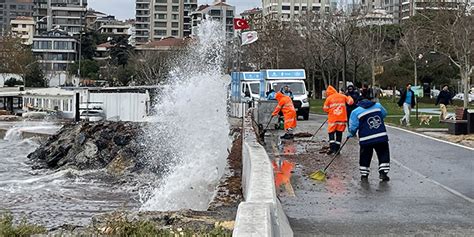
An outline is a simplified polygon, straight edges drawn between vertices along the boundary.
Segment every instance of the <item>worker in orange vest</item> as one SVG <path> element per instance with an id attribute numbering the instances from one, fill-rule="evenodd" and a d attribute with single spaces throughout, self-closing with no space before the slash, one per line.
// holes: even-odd
<path id="1" fill-rule="evenodd" d="M 297 124 L 296 119 L 297 121 L 296 111 L 294 107 L 293 103 L 290 97 L 285 95 L 281 92 L 277 92 L 279 93 L 276 93 L 275 98 L 278 102 L 278 104 L 275 108 L 272 114 L 272 116 L 277 116 L 280 111 L 282 111 L 284 118 L 284 128 L 287 132 L 282 136 L 280 137 L 283 139 L 291 139 L 294 137 L 293 133 L 293 129 L 295 128 Z"/>
<path id="2" fill-rule="evenodd" d="M 330 149 L 327 154 L 331 154 L 336 153 L 339 149 L 341 144 L 342 138 L 343 133 L 346 128 L 347 123 L 347 119 L 346 104 L 351 106 L 354 102 L 352 98 L 343 94 L 337 92 L 335 88 L 331 86 L 329 86 L 326 91 L 327 97 L 324 104 L 323 109 L 328 115 L 328 129 L 329 137 Z"/>

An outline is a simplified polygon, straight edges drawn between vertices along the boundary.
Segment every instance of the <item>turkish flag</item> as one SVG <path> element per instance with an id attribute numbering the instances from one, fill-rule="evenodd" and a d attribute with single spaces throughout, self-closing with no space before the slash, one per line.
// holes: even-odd
<path id="1" fill-rule="evenodd" d="M 244 30 L 250 28 L 249 24 L 248 23 L 245 19 L 235 18 L 234 19 L 234 29 L 237 30 Z"/>

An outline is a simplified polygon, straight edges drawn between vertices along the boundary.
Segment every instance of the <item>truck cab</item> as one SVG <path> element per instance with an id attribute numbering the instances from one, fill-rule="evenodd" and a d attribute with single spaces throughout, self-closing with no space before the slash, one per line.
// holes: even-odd
<path id="1" fill-rule="evenodd" d="M 273 81 L 267 81 L 267 91 L 274 90 L 275 92 L 282 91 L 285 86 L 288 86 L 291 91 L 293 95 L 293 103 L 296 110 L 298 116 L 302 116 L 304 120 L 309 120 L 309 114 L 310 106 L 309 104 L 308 95 L 304 81 L 300 80 L 277 80 Z"/>
<path id="2" fill-rule="evenodd" d="M 266 91 L 274 90 L 276 92 L 282 91 L 285 86 L 288 86 L 293 95 L 293 103 L 297 113 L 297 116 L 302 116 L 305 121 L 309 119 L 310 106 L 308 96 L 308 92 L 306 89 L 305 83 L 306 75 L 304 69 L 283 69 L 281 70 L 266 70 L 265 73 Z"/>
<path id="3" fill-rule="evenodd" d="M 242 81 L 241 84 L 241 90 L 242 98 L 252 99 L 256 99 L 260 98 L 259 92 L 260 90 L 260 82 L 258 81 L 252 80 L 248 80 L 246 81 Z"/>

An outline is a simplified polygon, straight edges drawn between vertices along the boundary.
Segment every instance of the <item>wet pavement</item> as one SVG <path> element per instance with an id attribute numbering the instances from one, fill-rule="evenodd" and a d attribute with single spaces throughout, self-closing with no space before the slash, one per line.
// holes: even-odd
<path id="1" fill-rule="evenodd" d="M 464 148 L 434 140 L 393 128 L 389 128 L 390 145 L 392 162 L 390 176 L 391 182 L 379 182 L 377 170 L 378 162 L 375 156 L 372 161 L 369 183 L 361 183 L 358 168 L 359 147 L 356 140 L 350 140 L 340 155 L 328 170 L 327 182 L 312 181 L 308 175 L 324 167 L 331 157 L 320 153 L 323 146 L 327 146 L 327 130 L 322 130 L 311 142 L 309 138 L 296 138 L 292 141 L 280 141 L 276 136 L 275 131 L 268 132 L 265 146 L 271 158 L 275 160 L 276 177 L 279 184 L 279 197 L 292 226 L 295 236 L 338 235 L 456 235 L 474 236 L 474 230 L 474 150 Z M 299 121 L 296 133 L 316 131 L 325 118 L 317 115 L 311 115 L 309 121 Z M 293 171 L 289 172 L 287 167 L 293 167 Z"/>

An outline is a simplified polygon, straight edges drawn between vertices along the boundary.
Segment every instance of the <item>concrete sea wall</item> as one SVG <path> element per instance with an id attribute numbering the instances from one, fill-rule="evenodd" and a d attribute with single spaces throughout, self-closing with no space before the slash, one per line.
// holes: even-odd
<path id="1" fill-rule="evenodd" d="M 245 201 L 241 203 L 238 208 L 233 236 L 239 237 L 258 236 L 289 236 L 293 236 L 293 232 L 289 224 L 288 220 L 276 195 L 273 169 L 269 158 L 263 146 L 259 144 L 254 128 L 253 129 L 251 118 L 247 116 L 243 122 L 243 152 L 242 157 L 243 161 L 242 186 Z"/>

